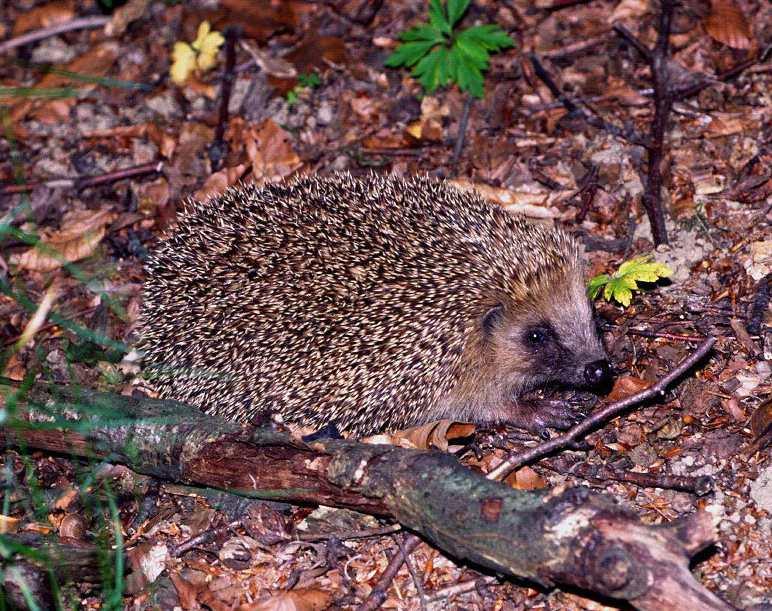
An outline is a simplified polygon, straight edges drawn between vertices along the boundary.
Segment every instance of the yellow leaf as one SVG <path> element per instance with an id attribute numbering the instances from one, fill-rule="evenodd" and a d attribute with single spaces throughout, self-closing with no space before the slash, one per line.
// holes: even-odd
<path id="1" fill-rule="evenodd" d="M 216 56 L 220 46 L 224 43 L 224 38 L 219 32 L 211 31 L 211 27 L 208 21 L 203 21 L 199 26 L 196 39 L 190 44 L 183 42 L 175 42 L 172 54 L 172 64 L 170 70 L 170 76 L 177 85 L 181 85 L 185 83 L 193 70 L 197 68 L 203 71 L 211 69 L 216 64 Z"/>
<path id="2" fill-rule="evenodd" d="M 210 30 L 209 22 L 205 21 L 200 24 L 197 37 L 192 46 L 199 52 L 197 60 L 197 64 L 200 69 L 204 71 L 208 70 L 214 66 L 216 62 L 216 56 L 220 46 L 224 43 L 224 37 L 218 32 Z"/>
<path id="3" fill-rule="evenodd" d="M 172 56 L 172 64 L 170 70 L 170 75 L 174 83 L 178 85 L 183 85 L 196 65 L 196 54 L 189 44 L 184 42 L 176 42 L 173 49 Z"/>

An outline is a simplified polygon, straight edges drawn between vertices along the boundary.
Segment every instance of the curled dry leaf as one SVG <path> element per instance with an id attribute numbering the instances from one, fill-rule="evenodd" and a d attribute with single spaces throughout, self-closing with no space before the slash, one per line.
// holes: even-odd
<path id="1" fill-rule="evenodd" d="M 105 228 L 114 220 L 115 215 L 112 211 L 106 210 L 95 212 L 87 210 L 79 210 L 65 216 L 62 227 L 59 231 L 43 236 L 41 240 L 36 246 L 21 254 L 11 256 L 10 261 L 22 269 L 30 271 L 47 272 L 58 268 L 65 264 L 74 262 L 92 255 L 105 233 Z"/>
<path id="2" fill-rule="evenodd" d="M 363 443 L 396 445 L 401 447 L 423 449 L 436 448 L 446 452 L 448 448 L 448 441 L 461 438 L 467 437 L 475 431 L 476 427 L 472 424 L 443 419 L 392 433 L 372 436 L 361 440 Z"/>
<path id="3" fill-rule="evenodd" d="M 768 444 L 772 438 L 772 399 L 768 399 L 759 405 L 755 410 L 750 420 L 750 427 L 753 434 L 754 441 L 759 442 L 765 439 L 765 444 L 760 445 Z"/>
<path id="4" fill-rule="evenodd" d="M 494 187 L 480 183 L 474 183 L 464 180 L 452 180 L 451 183 L 462 191 L 476 191 L 485 198 L 498 204 L 511 213 L 521 213 L 529 217 L 539 219 L 552 219 L 557 217 L 558 213 L 555 209 L 543 205 L 548 199 L 548 193 L 539 189 L 535 190 L 529 190 L 525 187 L 518 191 Z"/>
<path id="5" fill-rule="evenodd" d="M 512 488 L 520 490 L 531 490 L 542 489 L 547 486 L 547 482 L 541 476 L 528 466 L 524 466 L 508 476 L 504 481 Z"/>
<path id="6" fill-rule="evenodd" d="M 256 182 L 274 182 L 291 174 L 303 164 L 291 145 L 290 135 L 270 118 L 264 121 L 258 126 L 252 126 L 244 132 L 245 143 L 248 156 L 252 163 L 252 171 Z"/>
<path id="7" fill-rule="evenodd" d="M 738 49 L 750 49 L 756 45 L 748 22 L 740 6 L 733 0 L 712 0 L 710 12 L 704 22 L 705 29 L 713 39 L 730 47 Z"/>
<path id="8" fill-rule="evenodd" d="M 199 201 L 204 201 L 222 194 L 229 187 L 237 183 L 246 171 L 248 166 L 244 163 L 239 165 L 223 169 L 209 176 L 202 187 L 195 193 L 194 198 Z"/>
<path id="9" fill-rule="evenodd" d="M 630 376 L 622 376 L 617 379 L 609 395 L 606 397 L 609 402 L 613 402 L 621 400 L 638 393 L 652 385 L 648 381 L 638 378 Z"/>

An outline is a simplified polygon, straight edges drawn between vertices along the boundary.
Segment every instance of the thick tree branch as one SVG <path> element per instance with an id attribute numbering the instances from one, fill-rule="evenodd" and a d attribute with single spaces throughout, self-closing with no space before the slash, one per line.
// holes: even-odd
<path id="1" fill-rule="evenodd" d="M 665 598 L 691 608 L 722 609 L 730 608 L 694 580 L 688 569 L 689 556 L 713 542 L 712 518 L 702 513 L 662 528 L 642 525 L 634 514 L 605 497 L 581 488 L 546 493 L 517 491 L 470 471 L 447 453 L 362 444 L 344 440 L 327 440 L 306 444 L 270 427 L 256 428 L 209 417 L 185 404 L 37 385 L 32 398 L 21 402 L 13 393 L 6 399 L 7 425 L 0 432 L 0 443 L 123 463 L 138 472 L 179 482 L 224 489 L 249 497 L 354 508 L 372 514 L 391 517 L 456 558 L 465 559 L 504 574 L 529 579 L 547 586 L 566 583 L 630 602 L 639 609 L 660 609 Z"/>

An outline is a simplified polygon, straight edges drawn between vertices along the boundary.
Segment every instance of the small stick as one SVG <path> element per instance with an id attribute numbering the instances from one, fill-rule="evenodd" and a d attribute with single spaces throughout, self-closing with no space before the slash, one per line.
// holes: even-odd
<path id="1" fill-rule="evenodd" d="M 645 330 L 641 329 L 630 328 L 625 331 L 627 333 L 644 337 L 656 339 L 667 339 L 672 341 L 695 342 L 701 342 L 707 339 L 703 336 L 684 334 L 677 334 Z"/>
<path id="2" fill-rule="evenodd" d="M 593 414 L 563 434 L 536 446 L 511 455 L 503 462 L 487 474 L 488 479 L 500 480 L 522 465 L 551 453 L 556 450 L 565 448 L 576 442 L 580 437 L 597 426 L 610 420 L 625 411 L 629 408 L 654 398 L 663 396 L 667 388 L 697 363 L 706 356 L 716 342 L 715 337 L 710 337 L 703 342 L 692 355 L 685 359 L 667 375 L 654 385 L 636 394 L 611 404 Z"/>
<path id="3" fill-rule="evenodd" d="M 67 22 L 36 30 L 5 41 L 0 44 L 0 54 L 25 45 L 60 34 L 81 29 L 90 29 L 102 27 L 108 23 L 111 18 L 106 16 L 90 16 L 88 17 L 77 18 Z"/>
<path id="4" fill-rule="evenodd" d="M 458 132 L 450 165 L 454 168 L 454 174 L 455 172 L 455 167 L 458 165 L 465 141 L 465 135 L 470 113 L 474 98 L 468 93 L 462 110 L 462 114 L 460 119 Z"/>
<path id="5" fill-rule="evenodd" d="M 242 523 L 239 521 L 234 521 L 218 528 L 211 528 L 185 541 L 173 548 L 169 552 L 171 557 L 178 557 L 195 547 L 207 543 L 237 527 Z"/>
<path id="6" fill-rule="evenodd" d="M 713 479 L 709 476 L 702 476 L 698 477 L 643 473 L 619 470 L 605 465 L 595 465 L 581 462 L 571 465 L 562 460 L 546 460 L 541 464 L 548 469 L 562 474 L 571 475 L 587 480 L 602 482 L 610 480 L 631 483 L 641 487 L 667 489 L 689 492 L 698 496 L 703 496 L 713 490 L 714 484 Z"/>
<path id="7" fill-rule="evenodd" d="M 499 583 L 495 578 L 483 576 L 477 579 L 460 582 L 453 585 L 442 588 L 429 594 L 429 600 L 433 602 L 441 600 L 445 601 L 450 597 L 455 595 L 462 594 L 473 591 L 481 585 L 495 585 Z"/>
<path id="8" fill-rule="evenodd" d="M 118 170 L 101 175 L 54 179 L 42 182 L 5 185 L 0 186 L 0 195 L 5 195 L 29 192 L 41 186 L 52 188 L 73 188 L 78 189 L 110 183 L 147 174 L 160 173 L 165 165 L 162 161 L 155 161 L 136 166 Z"/>
<path id="9" fill-rule="evenodd" d="M 589 114 L 580 107 L 561 91 L 535 54 L 530 54 L 529 58 L 533 66 L 536 75 L 548 88 L 554 97 L 561 102 L 568 112 L 577 116 L 590 125 L 633 144 L 641 146 L 646 146 L 647 142 L 644 137 L 631 128 L 620 128 L 613 124 L 606 121 L 598 116 Z"/>
<path id="10" fill-rule="evenodd" d="M 396 536 L 392 536 L 402 552 L 405 558 L 405 563 L 415 585 L 422 611 L 426 611 L 427 607 L 426 602 L 426 597 L 424 589 L 423 590 L 422 580 L 413 564 L 409 553 L 406 552 L 404 544 L 403 538 Z"/>
<path id="11" fill-rule="evenodd" d="M 404 537 L 403 544 L 390 560 L 389 564 L 368 597 L 357 609 L 357 611 L 373 611 L 381 607 L 387 596 L 387 591 L 391 583 L 404 562 L 407 556 L 417 548 L 421 541 L 421 539 L 415 535 L 411 534 Z"/>
<path id="12" fill-rule="evenodd" d="M 390 535 L 400 531 L 401 525 L 396 524 L 380 528 L 367 529 L 358 531 L 351 531 L 340 533 L 299 533 L 295 538 L 300 541 L 319 541 L 328 540 L 333 538 L 341 541 L 354 539 L 358 539 Z"/>
<path id="13" fill-rule="evenodd" d="M 221 87 L 218 122 L 215 129 L 213 141 L 209 148 L 209 155 L 212 165 L 212 171 L 221 169 L 229 148 L 223 138 L 229 121 L 229 105 L 231 97 L 232 87 L 235 75 L 236 46 L 241 33 L 237 26 L 230 26 L 225 28 L 225 53 L 226 57 Z"/>

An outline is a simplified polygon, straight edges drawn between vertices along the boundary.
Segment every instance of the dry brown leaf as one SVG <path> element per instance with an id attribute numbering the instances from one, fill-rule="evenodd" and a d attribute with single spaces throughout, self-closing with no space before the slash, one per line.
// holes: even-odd
<path id="1" fill-rule="evenodd" d="M 114 11 L 111 20 L 106 25 L 104 30 L 106 36 L 111 37 L 117 36 L 123 33 L 130 23 L 142 17 L 150 3 L 150 0 L 129 0 L 128 2 Z"/>
<path id="2" fill-rule="evenodd" d="M 752 432 L 755 440 L 761 439 L 765 435 L 769 434 L 772 430 L 772 399 L 769 399 L 758 406 L 751 417 L 750 426 Z"/>
<path id="3" fill-rule="evenodd" d="M 473 424 L 444 419 L 435 421 L 389 434 L 376 435 L 362 439 L 363 443 L 396 445 L 401 447 L 423 449 L 436 448 L 446 452 L 448 448 L 448 441 L 466 437 L 472 434 L 477 427 Z"/>
<path id="4" fill-rule="evenodd" d="M 279 593 L 253 607 L 254 611 L 321 611 L 329 608 L 332 598 L 330 593 L 322 590 L 311 588 L 300 588 L 285 592 Z"/>
<path id="5" fill-rule="evenodd" d="M 20 524 L 20 520 L 16 518 L 9 516 L 0 514 L 0 534 L 9 534 L 17 532 Z"/>
<path id="6" fill-rule="evenodd" d="M 247 154 L 252 163 L 252 172 L 256 182 L 274 182 L 291 174 L 301 167 L 302 163 L 292 146 L 289 134 L 271 119 L 269 117 L 258 126 L 252 126 L 244 133 Z"/>
<path id="7" fill-rule="evenodd" d="M 118 56 L 119 46 L 116 42 L 108 41 L 95 46 L 79 56 L 64 66 L 65 71 L 86 75 L 93 77 L 104 76 L 110 70 Z M 44 101 L 22 100 L 15 105 L 10 114 L 13 123 L 22 121 L 33 108 L 37 108 L 38 112 L 43 111 L 49 105 L 69 108 L 68 104 L 73 104 L 75 100 L 58 100 Z M 38 88 L 54 88 L 72 84 L 72 79 L 64 74 L 49 72 L 34 86 Z M 77 82 L 77 88 L 82 91 L 96 88 L 96 83 Z"/>
<path id="8" fill-rule="evenodd" d="M 43 236 L 40 243 L 22 254 L 11 256 L 10 261 L 24 270 L 43 272 L 51 271 L 60 267 L 66 263 L 71 263 L 90 256 L 104 236 L 106 227 L 116 217 L 112 211 L 106 210 L 95 212 L 88 210 L 79 210 L 65 216 L 63 220 L 62 227 L 59 231 Z"/>
<path id="9" fill-rule="evenodd" d="M 210 175 L 201 188 L 194 194 L 194 198 L 199 201 L 204 201 L 222 194 L 229 187 L 237 183 L 247 170 L 247 164 L 239 164 L 237 166 L 226 168 Z"/>
<path id="10" fill-rule="evenodd" d="M 617 378 L 611 391 L 606 398 L 610 402 L 618 401 L 638 393 L 652 385 L 648 381 L 632 376 L 622 376 Z"/>
<path id="11" fill-rule="evenodd" d="M 281 79 L 295 79 L 297 76 L 297 71 L 291 63 L 281 58 L 261 49 L 250 41 L 242 40 L 240 44 L 243 49 L 250 55 L 261 70 L 270 76 Z"/>
<path id="12" fill-rule="evenodd" d="M 755 41 L 747 20 L 740 6 L 733 0 L 711 0 L 711 10 L 704 22 L 707 33 L 715 40 L 735 49 L 752 49 L 755 45 Z"/>
<path id="13" fill-rule="evenodd" d="M 497 203 L 509 212 L 517 212 L 533 218 L 550 219 L 558 217 L 558 212 L 554 209 L 540 204 L 546 201 L 549 195 L 546 190 L 529 190 L 525 187 L 521 190 L 516 191 L 507 189 L 494 187 L 481 183 L 472 183 L 466 180 L 460 179 L 449 182 L 463 191 L 470 192 L 477 192 L 485 198 Z"/>
<path id="14" fill-rule="evenodd" d="M 21 13 L 14 24 L 13 31 L 13 36 L 17 36 L 29 31 L 52 26 L 69 21 L 74 17 L 75 13 L 73 0 L 63 0 L 48 3 L 28 11 Z"/>
<path id="15" fill-rule="evenodd" d="M 506 484 L 515 489 L 522 490 L 531 490 L 542 489 L 546 487 L 547 483 L 541 476 L 528 466 L 525 466 L 512 473 L 504 480 Z"/>

